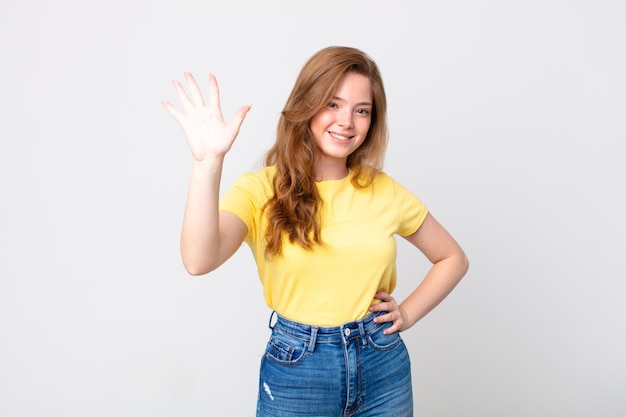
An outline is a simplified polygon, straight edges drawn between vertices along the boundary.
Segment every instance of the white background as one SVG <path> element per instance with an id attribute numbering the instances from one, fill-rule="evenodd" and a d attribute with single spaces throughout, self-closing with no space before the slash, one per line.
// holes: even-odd
<path id="1" fill-rule="evenodd" d="M 0 416 L 40 416 L 254 416 L 260 356 L 268 336 L 266 308 L 249 250 L 245 246 L 218 271 L 201 278 L 189 278 L 181 265 L 178 242 L 191 159 L 180 129 L 159 103 L 163 98 L 178 103 L 170 81 L 191 70 L 206 88 L 209 70 L 218 75 L 226 118 L 244 103 L 254 105 L 228 158 L 223 177 L 224 188 L 245 171 L 254 170 L 272 141 L 278 116 L 301 66 L 310 55 L 328 45 L 352 45 L 369 53 L 379 64 L 387 87 L 391 141 L 385 170 L 423 199 L 467 251 L 472 265 L 465 279 L 440 307 L 404 335 L 412 357 L 416 414 L 420 416 L 517 417 L 566 416 L 624 417 L 626 413 L 625 201 L 626 77 L 626 4 L 622 1 L 366 1 L 67 1 L 1 0 L 0 19 Z M 399 300 L 414 287 L 428 267 L 424 257 L 399 241 Z"/>

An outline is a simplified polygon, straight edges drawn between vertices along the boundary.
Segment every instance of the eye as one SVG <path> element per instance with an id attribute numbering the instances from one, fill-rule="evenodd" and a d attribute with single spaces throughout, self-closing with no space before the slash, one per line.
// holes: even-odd
<path id="1" fill-rule="evenodd" d="M 329 108 L 334 108 L 332 109 L 338 108 L 338 105 L 334 102 L 330 102 L 328 105 Z"/>
<path id="2" fill-rule="evenodd" d="M 369 110 L 367 109 L 358 109 L 356 112 L 360 115 L 366 116 L 370 114 Z"/>

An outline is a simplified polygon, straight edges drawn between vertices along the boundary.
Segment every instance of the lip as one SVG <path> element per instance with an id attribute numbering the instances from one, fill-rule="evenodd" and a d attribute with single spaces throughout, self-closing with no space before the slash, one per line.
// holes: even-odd
<path id="1" fill-rule="evenodd" d="M 329 136 L 336 141 L 343 142 L 347 142 L 351 140 L 354 136 L 352 135 L 347 135 L 335 132 L 328 131 Z"/>

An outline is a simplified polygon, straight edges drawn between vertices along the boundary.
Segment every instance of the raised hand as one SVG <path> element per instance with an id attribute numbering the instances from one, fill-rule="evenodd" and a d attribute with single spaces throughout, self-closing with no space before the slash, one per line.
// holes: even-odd
<path id="1" fill-rule="evenodd" d="M 219 88 L 214 74 L 209 74 L 209 89 L 208 104 L 205 103 L 201 90 L 191 73 L 185 72 L 185 76 L 191 97 L 188 96 L 181 82 L 174 79 L 173 84 L 182 106 L 183 112 L 178 111 L 169 101 L 161 101 L 165 108 L 176 120 L 183 130 L 187 142 L 195 161 L 204 161 L 211 158 L 224 156 L 230 149 L 239 132 L 242 123 L 251 106 L 245 105 L 239 108 L 230 122 L 224 121 L 220 105 Z"/>

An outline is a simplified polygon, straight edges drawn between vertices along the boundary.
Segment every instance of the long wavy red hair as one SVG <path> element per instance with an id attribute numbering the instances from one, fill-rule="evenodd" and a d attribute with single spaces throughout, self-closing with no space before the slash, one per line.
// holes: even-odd
<path id="1" fill-rule="evenodd" d="M 305 64 L 299 74 L 278 122 L 276 142 L 265 156 L 265 166 L 275 166 L 276 172 L 273 181 L 274 194 L 264 206 L 268 221 L 265 256 L 269 257 L 281 254 L 284 236 L 306 249 L 310 249 L 322 243 L 321 231 L 322 227 L 319 215 L 322 202 L 315 184 L 314 163 L 319 150 L 310 130 L 309 122 L 320 110 L 328 105 L 346 73 L 351 72 L 362 74 L 370 80 L 373 94 L 373 107 L 370 127 L 366 138 L 359 148 L 348 157 L 347 166 L 352 172 L 352 184 L 357 188 L 368 187 L 382 167 L 388 138 L 386 115 L 386 97 L 380 72 L 374 61 L 362 51 L 351 47 L 331 46 L 318 51 Z"/>

